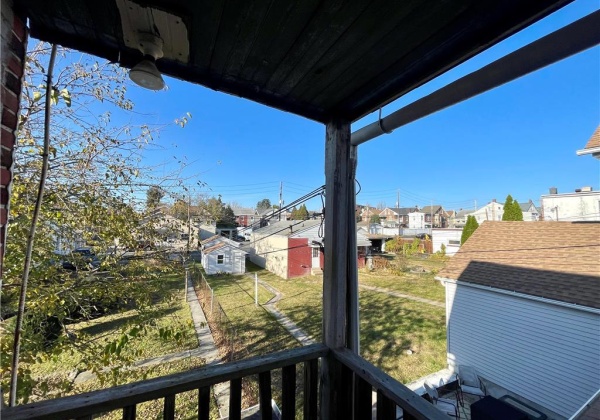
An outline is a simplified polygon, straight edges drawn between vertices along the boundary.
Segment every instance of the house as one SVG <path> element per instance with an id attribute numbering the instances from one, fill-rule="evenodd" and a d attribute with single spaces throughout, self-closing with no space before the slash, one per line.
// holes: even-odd
<path id="1" fill-rule="evenodd" d="M 531 199 L 526 203 L 519 203 L 521 209 L 523 214 L 523 221 L 538 221 L 539 219 L 539 212 L 538 208 L 534 205 L 533 201 Z"/>
<path id="2" fill-rule="evenodd" d="M 591 187 L 582 187 L 581 189 L 577 189 L 573 192 L 559 194 L 556 188 L 550 188 L 549 194 L 541 195 L 541 204 L 542 216 L 544 221 L 600 221 L 600 191 L 593 191 Z"/>
<path id="3" fill-rule="evenodd" d="M 600 124 L 594 132 L 583 149 L 579 150 L 575 153 L 580 156 L 583 155 L 590 154 L 597 159 L 600 159 Z"/>
<path id="4" fill-rule="evenodd" d="M 205 272 L 209 275 L 221 273 L 238 274 L 243 274 L 245 271 L 245 262 L 247 253 L 240 248 L 240 244 L 220 235 L 215 235 L 201 242 L 201 261 Z"/>
<path id="5" fill-rule="evenodd" d="M 255 209 L 247 208 L 234 208 L 233 210 L 235 217 L 237 225 L 241 227 L 245 227 L 252 226 L 256 221 L 260 220 L 257 212 Z"/>
<path id="6" fill-rule="evenodd" d="M 379 214 L 382 223 L 387 227 L 407 227 L 409 222 L 408 214 L 412 212 L 418 211 L 418 207 L 407 207 L 403 208 L 386 208 L 382 211 Z"/>
<path id="7" fill-rule="evenodd" d="M 444 228 L 447 227 L 448 221 L 448 216 L 446 212 L 441 205 L 433 205 L 429 206 L 425 206 L 419 210 L 425 214 L 425 219 L 426 227 Z"/>
<path id="8" fill-rule="evenodd" d="M 427 226 L 425 225 L 426 221 L 426 214 L 421 211 L 413 211 L 415 212 L 410 212 L 408 215 L 408 228 L 411 229 L 423 229 Z"/>
<path id="9" fill-rule="evenodd" d="M 461 239 L 463 228 L 434 228 L 432 231 L 432 249 L 434 253 L 442 251 L 442 244 L 445 248 L 445 255 L 450 256 L 454 255 L 459 250 L 460 246 Z"/>
<path id="10" fill-rule="evenodd" d="M 462 210 L 462 209 L 457 212 L 456 213 L 453 220 L 454 227 L 459 228 L 463 228 L 466 224 L 467 218 L 468 216 L 473 214 L 474 210 L 468 210 L 470 209 Z"/>
<path id="11" fill-rule="evenodd" d="M 375 216 L 379 216 L 381 212 L 381 210 L 376 208 L 376 207 L 365 206 L 361 206 L 359 216 L 357 217 L 357 221 L 360 217 L 360 221 L 368 223 L 370 222 L 372 217 Z"/>
<path id="12" fill-rule="evenodd" d="M 254 251 L 250 253 L 251 261 L 285 279 L 304 276 L 312 274 L 321 273 L 324 265 L 324 255 L 323 224 L 321 220 L 307 220 L 303 221 L 289 220 L 274 223 L 266 227 L 254 230 L 251 241 Z M 366 259 L 371 243 L 363 233 L 357 233 L 357 241 L 358 265 L 362 267 L 366 264 Z"/>
<path id="13" fill-rule="evenodd" d="M 446 211 L 448 222 L 448 228 L 455 228 L 456 222 L 456 216 L 457 214 L 455 210 L 448 210 Z"/>
<path id="14" fill-rule="evenodd" d="M 485 379 L 565 417 L 572 416 L 600 387 L 600 374 L 598 367 L 600 356 L 600 223 L 526 223 L 505 222 L 486 222 L 480 226 L 436 278 L 446 287 L 447 357 L 450 368 L 462 364 L 474 366 Z"/>

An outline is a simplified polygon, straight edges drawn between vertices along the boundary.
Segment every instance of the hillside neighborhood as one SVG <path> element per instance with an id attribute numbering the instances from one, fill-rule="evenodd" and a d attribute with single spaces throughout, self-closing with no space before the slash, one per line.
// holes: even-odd
<path id="1" fill-rule="evenodd" d="M 1 167 L 0 171 L 0 417 L 7 420 L 64 419 L 338 420 L 600 420 L 600 129 L 594 68 L 600 43 L 600 11 L 585 3 L 560 0 L 491 2 L 418 0 L 409 2 L 221 2 L 109 0 L 79 1 L 0 0 Z M 362 145 L 380 136 L 389 138 L 377 150 Z M 324 146 L 323 162 L 315 162 L 316 144 Z"/>

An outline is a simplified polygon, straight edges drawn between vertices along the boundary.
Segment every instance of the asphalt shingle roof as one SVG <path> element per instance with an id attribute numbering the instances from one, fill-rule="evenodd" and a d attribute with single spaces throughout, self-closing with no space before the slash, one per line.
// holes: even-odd
<path id="1" fill-rule="evenodd" d="M 588 141 L 585 147 L 585 149 L 591 149 L 595 148 L 600 147 L 600 125 L 599 125 L 594 132 Z"/>
<path id="2" fill-rule="evenodd" d="M 477 284 L 600 309 L 600 223 L 586 222 L 508 222 L 486 222 L 481 225 L 440 273 L 439 277 Z"/>

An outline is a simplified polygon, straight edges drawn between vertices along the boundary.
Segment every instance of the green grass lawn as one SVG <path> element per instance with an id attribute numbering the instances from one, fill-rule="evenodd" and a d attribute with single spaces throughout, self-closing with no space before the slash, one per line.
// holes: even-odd
<path id="1" fill-rule="evenodd" d="M 136 361 L 195 348 L 198 344 L 188 304 L 183 300 L 184 272 L 182 268 L 172 273 L 163 275 L 149 282 L 147 286 L 152 291 L 154 304 L 144 310 L 130 309 L 102 316 L 98 318 L 68 325 L 68 330 L 72 334 L 71 345 L 62 346 L 46 353 L 39 353 L 37 362 L 29 365 L 33 376 L 42 379 L 50 384 L 57 384 L 65 379 L 70 372 L 87 370 L 91 366 L 88 362 L 97 362 L 106 357 L 105 349 L 111 343 L 119 341 L 125 332 L 131 331 L 134 326 L 143 326 L 135 336 L 130 336 L 120 352 L 120 358 L 112 357 L 106 358 L 108 366 L 132 363 Z M 129 370 L 119 378 L 118 383 L 125 383 L 134 380 L 140 375 Z M 100 387 L 99 381 L 91 381 L 83 387 L 88 390 Z M 172 366 L 165 365 L 160 368 L 172 372 L 177 372 L 177 363 Z M 103 383 L 103 387 L 111 386 L 111 383 Z M 203 364 L 200 359 L 193 364 Z M 104 366 L 96 364 L 100 369 Z"/>
<path id="2" fill-rule="evenodd" d="M 361 289 L 359 296 L 361 335 L 361 354 L 369 361 L 400 381 L 406 383 L 446 367 L 446 334 L 444 309 L 430 305 Z M 285 280 L 265 270 L 251 268 L 258 273 L 259 278 L 282 292 L 284 296 L 277 304 L 277 308 L 284 313 L 317 341 L 321 340 L 322 316 L 322 278 L 318 276 L 310 276 Z M 438 301 L 444 302 L 444 289 L 437 281 L 433 280 L 433 274 L 413 274 L 405 273 L 394 275 L 385 273 L 369 274 L 362 272 L 358 274 L 360 282 Z"/>
<path id="3" fill-rule="evenodd" d="M 244 357 L 248 357 L 296 347 L 299 345 L 279 323 L 261 306 L 256 306 L 254 302 L 254 279 L 247 276 L 219 275 L 221 276 L 208 276 L 207 280 L 214 291 L 215 296 L 237 331 L 237 341 Z M 259 286 L 259 303 L 263 304 L 273 297 L 273 294 Z"/>

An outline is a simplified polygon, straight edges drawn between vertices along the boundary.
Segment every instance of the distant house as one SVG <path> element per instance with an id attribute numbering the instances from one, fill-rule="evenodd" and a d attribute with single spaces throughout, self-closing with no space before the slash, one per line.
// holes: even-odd
<path id="1" fill-rule="evenodd" d="M 421 211 L 416 211 L 414 212 L 410 212 L 408 215 L 408 228 L 411 229 L 424 229 L 426 225 L 426 219 L 425 221 L 426 215 Z"/>
<path id="2" fill-rule="evenodd" d="M 600 335 L 600 223 L 527 223 L 506 221 L 483 223 L 436 277 L 446 287 L 447 361 L 450 366 L 473 365 L 484 379 L 517 394 L 562 416 L 569 417 L 600 389 Z"/>
<path id="3" fill-rule="evenodd" d="M 362 222 L 370 223 L 372 217 L 376 215 L 379 216 L 381 212 L 381 210 L 376 208 L 376 207 L 363 206 L 360 208 L 360 212 L 359 216 Z"/>
<path id="4" fill-rule="evenodd" d="M 519 204 L 523 214 L 523 221 L 538 221 L 540 216 L 539 211 L 531 199 L 527 203 Z"/>
<path id="5" fill-rule="evenodd" d="M 419 210 L 421 212 L 425 214 L 425 221 L 426 227 L 443 228 L 447 227 L 448 223 L 448 216 L 446 212 L 441 205 L 433 205 L 431 206 L 425 206 Z"/>
<path id="6" fill-rule="evenodd" d="M 245 266 L 246 252 L 240 248 L 240 244 L 236 242 L 219 235 L 216 235 L 201 242 L 201 259 L 204 270 L 209 275 L 221 273 L 238 274 L 243 274 L 245 271 Z"/>
<path id="7" fill-rule="evenodd" d="M 453 256 L 460 248 L 460 244 L 463 228 L 434 228 L 432 231 L 432 247 L 434 253 L 441 251 L 443 245 L 445 249 L 445 254 L 448 256 Z"/>
<path id="8" fill-rule="evenodd" d="M 456 211 L 452 210 L 448 210 L 446 211 L 448 223 L 448 228 L 455 228 L 456 226 Z"/>
<path id="9" fill-rule="evenodd" d="M 600 124 L 594 132 L 583 149 L 576 151 L 577 155 L 585 155 L 590 154 L 597 159 L 600 159 Z"/>
<path id="10" fill-rule="evenodd" d="M 584 187 L 573 192 L 559 194 L 556 188 L 550 188 L 550 193 L 546 195 L 541 195 L 541 208 L 544 221 L 600 221 L 600 192 L 593 191 L 591 187 Z"/>
<path id="11" fill-rule="evenodd" d="M 234 208 L 233 210 L 238 226 L 245 227 L 250 226 L 259 220 L 258 214 L 255 209 L 247 208 Z"/>
<path id="12" fill-rule="evenodd" d="M 408 214 L 412 212 L 418 211 L 418 207 L 407 207 L 403 208 L 386 208 L 382 211 L 379 214 L 382 223 L 387 227 L 408 227 L 409 219 Z"/>
<path id="13" fill-rule="evenodd" d="M 323 226 L 321 220 L 308 220 L 302 221 L 288 220 L 274 223 L 270 225 L 253 231 L 251 241 L 254 251 L 250 253 L 251 261 L 285 279 L 321 273 L 324 262 L 323 249 L 324 245 L 322 235 Z M 365 234 L 359 233 L 357 246 L 359 266 L 364 266 L 371 242 L 366 239 Z"/>

